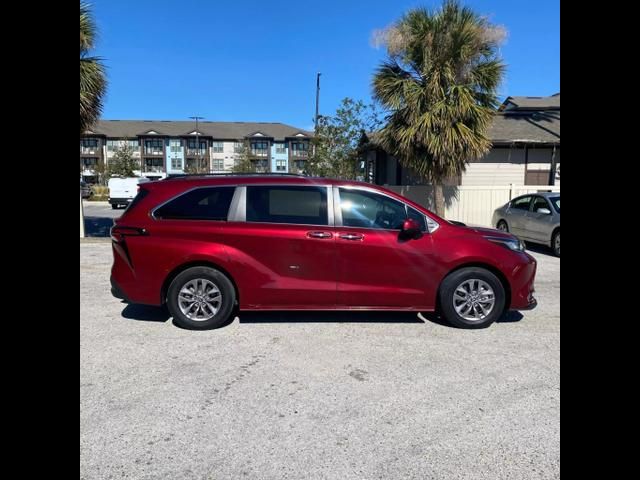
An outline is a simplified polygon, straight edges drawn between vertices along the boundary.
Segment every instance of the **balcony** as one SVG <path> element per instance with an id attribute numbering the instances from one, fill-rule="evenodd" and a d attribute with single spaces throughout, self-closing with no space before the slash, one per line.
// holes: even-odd
<path id="1" fill-rule="evenodd" d="M 298 158 L 307 159 L 308 157 L 308 151 L 300 150 L 292 150 L 292 157 L 294 158 Z"/>
<path id="2" fill-rule="evenodd" d="M 80 147 L 80 153 L 84 155 L 99 155 L 101 150 L 97 147 Z"/>
<path id="3" fill-rule="evenodd" d="M 187 156 L 194 157 L 203 157 L 207 156 L 207 149 L 203 149 L 187 148 L 186 153 Z"/>
<path id="4" fill-rule="evenodd" d="M 144 151 L 144 155 L 147 156 L 163 156 L 164 154 L 164 149 L 162 148 L 146 148 L 145 146 Z"/>
<path id="5" fill-rule="evenodd" d="M 159 165 L 145 165 L 144 168 L 144 172 L 157 173 L 164 173 L 164 167 Z"/>

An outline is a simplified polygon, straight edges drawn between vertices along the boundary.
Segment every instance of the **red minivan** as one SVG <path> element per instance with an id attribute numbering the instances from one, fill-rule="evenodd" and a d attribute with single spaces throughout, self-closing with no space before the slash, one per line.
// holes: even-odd
<path id="1" fill-rule="evenodd" d="M 493 229 L 464 227 L 444 220 L 410 200 L 384 188 L 365 183 L 290 175 L 228 175 L 175 177 L 141 184 L 137 196 L 111 229 L 114 261 L 111 274 L 112 294 L 128 302 L 158 306 L 166 304 L 176 323 L 189 329 L 207 329 L 225 325 L 236 310 L 372 310 L 437 311 L 453 325 L 466 328 L 487 327 L 508 309 L 529 310 L 537 305 L 533 295 L 536 263 L 516 237 Z"/>

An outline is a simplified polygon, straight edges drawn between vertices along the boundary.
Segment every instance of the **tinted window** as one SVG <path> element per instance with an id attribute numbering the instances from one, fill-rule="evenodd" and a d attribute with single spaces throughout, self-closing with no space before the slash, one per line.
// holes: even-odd
<path id="1" fill-rule="evenodd" d="M 253 222 L 282 223 L 316 225 L 328 225 L 327 200 L 327 189 L 322 187 L 290 186 L 247 186 L 246 221 Z"/>
<path id="2" fill-rule="evenodd" d="M 423 231 L 427 231 L 427 227 L 425 218 L 424 214 L 423 214 L 411 207 L 407 206 L 408 216 L 409 218 L 413 219 L 419 223 L 422 232 Z"/>
<path id="3" fill-rule="evenodd" d="M 188 192 L 169 202 L 155 211 L 154 215 L 156 218 L 169 219 L 210 220 L 227 220 L 228 213 L 230 204 L 234 193 L 235 187 L 212 187 L 208 188 L 199 188 Z"/>
<path id="4" fill-rule="evenodd" d="M 559 196 L 557 197 L 552 197 L 549 199 L 554 207 L 559 214 L 560 212 L 560 198 Z"/>
<path id="5" fill-rule="evenodd" d="M 366 191 L 344 189 L 340 188 L 340 193 L 342 217 L 343 225 L 349 227 L 373 228 L 382 229 L 401 229 L 403 223 L 406 218 L 406 212 L 404 204 L 383 195 Z"/>
<path id="6" fill-rule="evenodd" d="M 532 211 L 536 213 L 538 209 L 543 208 L 549 209 L 549 206 L 547 202 L 544 198 L 540 197 L 535 197 L 533 202 Z"/>
<path id="7" fill-rule="evenodd" d="M 519 198 L 518 198 L 512 201 L 511 204 L 510 208 L 521 210 L 529 210 L 530 200 L 531 202 L 531 196 L 527 196 Z"/>

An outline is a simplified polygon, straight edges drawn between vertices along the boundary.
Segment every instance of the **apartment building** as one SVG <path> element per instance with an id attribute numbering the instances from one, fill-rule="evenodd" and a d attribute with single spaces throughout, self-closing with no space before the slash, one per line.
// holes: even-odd
<path id="1" fill-rule="evenodd" d="M 134 158 L 139 160 L 140 169 L 135 173 L 152 178 L 163 178 L 169 175 L 183 173 L 200 164 L 206 171 L 214 173 L 231 171 L 241 157 L 249 159 L 253 164 L 253 170 L 263 172 L 297 173 L 303 172 L 310 148 L 311 132 L 281 123 L 255 122 L 199 122 L 196 129 L 194 121 L 110 120 L 101 120 L 80 138 L 80 166 L 82 179 L 90 183 L 96 182 L 98 171 L 112 160 L 117 151 L 127 145 L 133 149 Z"/>

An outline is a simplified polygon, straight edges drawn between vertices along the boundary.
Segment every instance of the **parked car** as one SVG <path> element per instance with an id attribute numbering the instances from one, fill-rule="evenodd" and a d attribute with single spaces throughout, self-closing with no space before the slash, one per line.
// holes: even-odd
<path id="1" fill-rule="evenodd" d="M 109 179 L 108 184 L 109 196 L 108 201 L 114 210 L 121 206 L 127 206 L 133 200 L 137 193 L 139 184 L 143 182 L 148 182 L 150 179 L 143 177 L 114 177 Z"/>
<path id="2" fill-rule="evenodd" d="M 81 180 L 80 185 L 81 195 L 83 199 L 87 199 L 91 197 L 93 193 L 91 187 L 85 182 Z"/>
<path id="3" fill-rule="evenodd" d="M 236 310 L 372 310 L 437 311 L 457 327 L 474 328 L 489 326 L 508 309 L 530 309 L 536 306 L 534 295 L 535 259 L 524 251 L 523 244 L 513 235 L 492 229 L 472 228 L 452 224 L 415 203 L 387 189 L 363 183 L 288 175 L 228 175 L 220 176 L 177 177 L 141 184 L 138 195 L 112 228 L 113 264 L 111 274 L 112 294 L 128 302 L 160 306 L 166 304 L 177 325 L 193 329 L 215 328 L 227 323 Z"/>
<path id="4" fill-rule="evenodd" d="M 528 242 L 544 244 L 550 247 L 556 256 L 560 257 L 560 193 L 555 192 L 540 193 L 523 195 L 515 198 L 495 211 L 492 220 L 492 225 L 504 232 L 509 232 Z"/>

